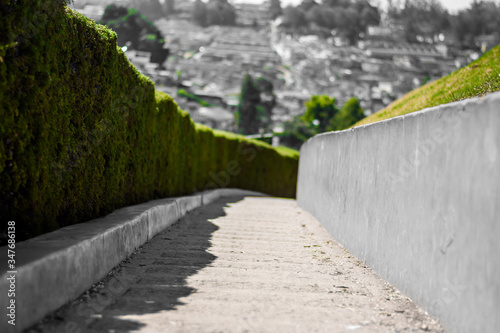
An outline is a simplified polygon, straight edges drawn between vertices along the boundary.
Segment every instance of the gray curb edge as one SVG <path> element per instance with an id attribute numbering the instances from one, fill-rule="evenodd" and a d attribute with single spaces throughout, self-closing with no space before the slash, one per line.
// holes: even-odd
<path id="1" fill-rule="evenodd" d="M 29 327 L 70 301 L 76 298 L 107 275 L 115 267 L 129 256 L 138 248 L 195 208 L 208 204 L 222 197 L 235 196 L 266 196 L 261 193 L 236 189 L 217 189 L 181 197 L 162 199 L 119 209 L 108 215 L 88 222 L 69 226 L 16 244 L 15 318 L 15 326 L 8 324 L 9 317 L 7 315 L 9 284 L 6 266 L 7 262 L 7 246 L 0 247 L 0 260 L 3 267 L 0 282 L 0 305 L 3 310 L 0 332 L 19 332 Z"/>

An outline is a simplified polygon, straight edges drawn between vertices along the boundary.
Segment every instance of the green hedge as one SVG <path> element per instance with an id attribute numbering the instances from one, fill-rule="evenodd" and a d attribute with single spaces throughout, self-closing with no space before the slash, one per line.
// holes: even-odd
<path id="1" fill-rule="evenodd" d="M 4 228 L 9 220 L 16 220 L 18 238 L 25 239 L 63 226 L 80 222 L 104 215 L 117 208 L 157 198 L 188 194 L 208 188 L 225 186 L 254 190 L 278 196 L 294 197 L 298 164 L 298 153 L 279 149 L 229 133 L 215 131 L 193 122 L 186 111 L 180 110 L 170 96 L 155 91 L 153 83 L 135 69 L 116 46 L 116 34 L 64 6 L 64 1 L 6 0 L 0 4 L 0 217 Z"/>

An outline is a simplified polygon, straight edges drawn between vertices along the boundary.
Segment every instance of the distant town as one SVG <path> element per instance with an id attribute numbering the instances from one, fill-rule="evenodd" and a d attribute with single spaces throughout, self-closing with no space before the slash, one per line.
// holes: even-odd
<path id="1" fill-rule="evenodd" d="M 272 19 L 270 8 L 272 0 L 262 5 L 242 3 L 232 3 L 236 11 L 236 26 L 214 25 L 203 27 L 192 20 L 194 1 L 176 1 L 175 10 L 167 16 L 154 20 L 154 25 L 163 33 L 170 56 L 161 64 L 151 63 L 149 53 L 128 48 L 123 48 L 130 61 L 156 84 L 156 88 L 173 96 L 181 108 L 189 112 L 194 121 L 202 123 L 213 128 L 239 132 L 233 116 L 237 109 L 242 81 L 246 73 L 269 80 L 273 85 L 276 104 L 272 112 L 272 123 L 270 127 L 277 133 L 283 132 L 285 122 L 304 113 L 304 103 L 314 95 L 324 94 L 335 97 L 339 106 L 353 96 L 357 97 L 366 115 L 379 111 L 409 91 L 431 81 L 442 77 L 478 58 L 481 53 L 478 49 L 486 50 L 495 43 L 486 37 L 477 41 L 480 45 L 475 49 L 458 49 L 453 38 L 442 35 L 438 43 L 408 43 L 403 37 L 400 27 L 382 13 L 379 25 L 368 27 L 362 37 L 353 45 L 344 37 L 333 32 L 326 38 L 317 34 L 297 34 L 283 27 L 283 16 Z M 100 20 L 107 5 L 112 4 L 129 5 L 129 1 L 108 1 L 88 0 L 74 2 L 74 8 L 91 19 Z M 208 103 L 212 107 L 206 107 L 188 96 L 194 96 Z M 187 94 L 179 94 L 180 88 Z"/>

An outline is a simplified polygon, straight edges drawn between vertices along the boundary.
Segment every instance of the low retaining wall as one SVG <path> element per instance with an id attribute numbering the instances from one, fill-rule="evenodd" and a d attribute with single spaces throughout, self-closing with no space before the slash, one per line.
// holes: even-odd
<path id="1" fill-rule="evenodd" d="M 221 197 L 232 196 L 261 196 L 261 193 L 234 189 L 218 189 L 189 196 L 157 200 L 120 209 L 105 217 L 88 222 L 69 226 L 16 244 L 15 253 L 16 266 L 15 283 L 15 326 L 8 324 L 9 300 L 7 296 L 10 285 L 8 269 L 4 269 L 0 278 L 0 306 L 3 312 L 0 327 L 1 332 L 19 332 L 37 322 L 45 316 L 77 297 L 107 275 L 109 271 L 133 253 L 136 249 L 182 217 L 188 212 L 200 206 L 208 204 Z M 0 258 L 3 268 L 7 263 L 7 247 L 0 247 Z"/>
<path id="2" fill-rule="evenodd" d="M 307 141 L 301 149 L 297 198 L 299 206 L 313 214 L 333 236 L 351 252 L 439 319 L 448 330 L 455 332 L 496 332 L 500 324 L 500 92 L 481 99 L 473 99 L 441 106 L 349 130 L 319 135 Z"/>

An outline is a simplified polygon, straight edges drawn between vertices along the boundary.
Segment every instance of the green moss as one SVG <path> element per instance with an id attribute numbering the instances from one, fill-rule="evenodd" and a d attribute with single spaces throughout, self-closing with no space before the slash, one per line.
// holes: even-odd
<path id="1" fill-rule="evenodd" d="M 0 219 L 4 222 L 16 220 L 17 238 L 23 239 L 64 226 L 96 218 L 120 207 L 163 197 L 181 195 L 213 187 L 227 186 L 259 191 L 278 196 L 294 197 L 296 184 L 298 156 L 240 136 L 211 129 L 193 122 L 186 111 L 180 110 L 171 96 L 155 91 L 153 83 L 134 68 L 116 44 L 116 33 L 63 6 L 63 1 L 40 1 L 16 0 L 0 6 L 0 155 Z M 230 170 L 227 181 L 219 180 Z"/>

